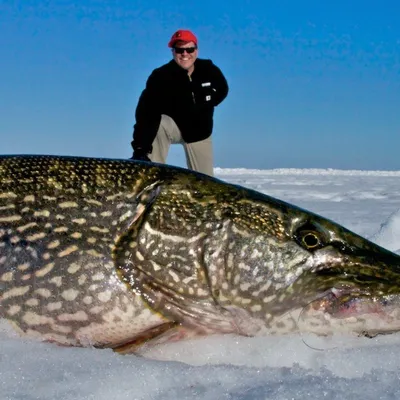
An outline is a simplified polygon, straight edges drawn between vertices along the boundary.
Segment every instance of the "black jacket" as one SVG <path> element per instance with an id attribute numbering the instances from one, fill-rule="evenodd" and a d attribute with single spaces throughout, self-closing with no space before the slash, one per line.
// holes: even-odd
<path id="1" fill-rule="evenodd" d="M 159 126 L 162 114 L 168 115 L 175 121 L 181 132 L 184 141 L 189 143 L 207 139 L 212 134 L 214 107 L 223 101 L 228 93 L 228 84 L 220 69 L 209 60 L 203 59 L 196 59 L 194 66 L 194 70 L 189 79 L 187 71 L 182 68 L 173 60 L 153 71 L 147 81 L 146 86 L 139 99 L 135 115 L 136 121 L 134 128 L 132 146 L 134 150 L 139 148 L 150 154 L 152 148 L 152 143 L 156 136 Z"/>

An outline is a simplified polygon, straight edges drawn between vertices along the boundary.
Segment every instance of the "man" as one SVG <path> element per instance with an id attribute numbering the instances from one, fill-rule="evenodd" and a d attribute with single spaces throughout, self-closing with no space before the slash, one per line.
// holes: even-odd
<path id="1" fill-rule="evenodd" d="M 214 108 L 224 100 L 228 93 L 228 84 L 220 69 L 209 60 L 198 58 L 198 42 L 196 36 L 189 30 L 179 30 L 173 34 L 168 46 L 172 49 L 173 60 L 153 71 L 147 81 L 146 86 L 139 99 L 135 114 L 136 122 L 134 128 L 132 146 L 134 152 L 131 159 L 165 163 L 170 144 L 183 144 L 188 168 L 213 176 L 213 153 L 211 136 L 213 127 L 213 120 Z"/>

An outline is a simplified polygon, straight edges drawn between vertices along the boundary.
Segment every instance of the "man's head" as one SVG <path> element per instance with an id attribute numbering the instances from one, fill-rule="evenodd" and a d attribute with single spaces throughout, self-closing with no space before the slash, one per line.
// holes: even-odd
<path id="1" fill-rule="evenodd" d="M 197 40 L 196 36 L 192 32 L 188 30 L 178 30 L 172 35 L 171 39 L 168 44 L 169 47 L 172 48 L 173 57 L 176 63 L 182 68 L 186 70 L 190 73 L 194 70 L 194 63 L 196 60 L 198 55 Z"/>

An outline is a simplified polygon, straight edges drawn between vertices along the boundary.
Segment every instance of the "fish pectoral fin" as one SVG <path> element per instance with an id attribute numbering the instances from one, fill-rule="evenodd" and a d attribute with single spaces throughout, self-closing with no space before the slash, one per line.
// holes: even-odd
<path id="1" fill-rule="evenodd" d="M 211 295 L 206 293 L 202 296 L 190 296 L 180 293 L 158 281 L 152 277 L 143 276 L 141 289 L 143 301 L 153 310 L 169 320 L 176 321 L 180 323 L 187 331 L 194 331 L 198 335 L 207 335 L 215 333 L 236 333 L 237 331 L 231 312 L 225 309 L 215 302 Z"/>
<path id="2" fill-rule="evenodd" d="M 137 353 L 138 349 L 144 345 L 163 336 L 169 331 L 179 326 L 179 323 L 172 321 L 157 326 L 152 328 L 145 331 L 141 334 L 128 341 L 113 347 L 113 351 L 123 355 Z"/>

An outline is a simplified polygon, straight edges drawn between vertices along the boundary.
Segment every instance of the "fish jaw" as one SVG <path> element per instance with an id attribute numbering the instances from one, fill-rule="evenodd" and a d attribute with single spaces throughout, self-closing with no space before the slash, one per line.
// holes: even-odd
<path id="1" fill-rule="evenodd" d="M 309 332 L 320 335 L 331 335 L 337 333 L 355 334 L 361 336 L 372 337 L 383 334 L 388 334 L 400 331 L 400 296 L 385 296 L 378 298 L 363 296 L 355 296 L 344 294 L 341 296 L 336 293 L 331 292 L 322 298 L 311 303 L 302 309 L 298 315 L 298 323 L 299 331 L 305 332 Z"/>
<path id="2" fill-rule="evenodd" d="M 350 332 L 371 337 L 380 334 L 396 332 L 400 330 L 400 282 L 399 265 L 400 257 L 360 237 L 354 236 L 353 242 L 349 240 L 346 247 L 338 248 L 338 246 L 326 247 L 316 251 L 308 261 L 309 267 L 307 271 L 308 290 L 303 290 L 304 298 L 310 299 L 309 303 L 303 308 L 299 317 L 299 330 L 310 331 L 321 334 L 330 334 L 336 332 Z"/>

